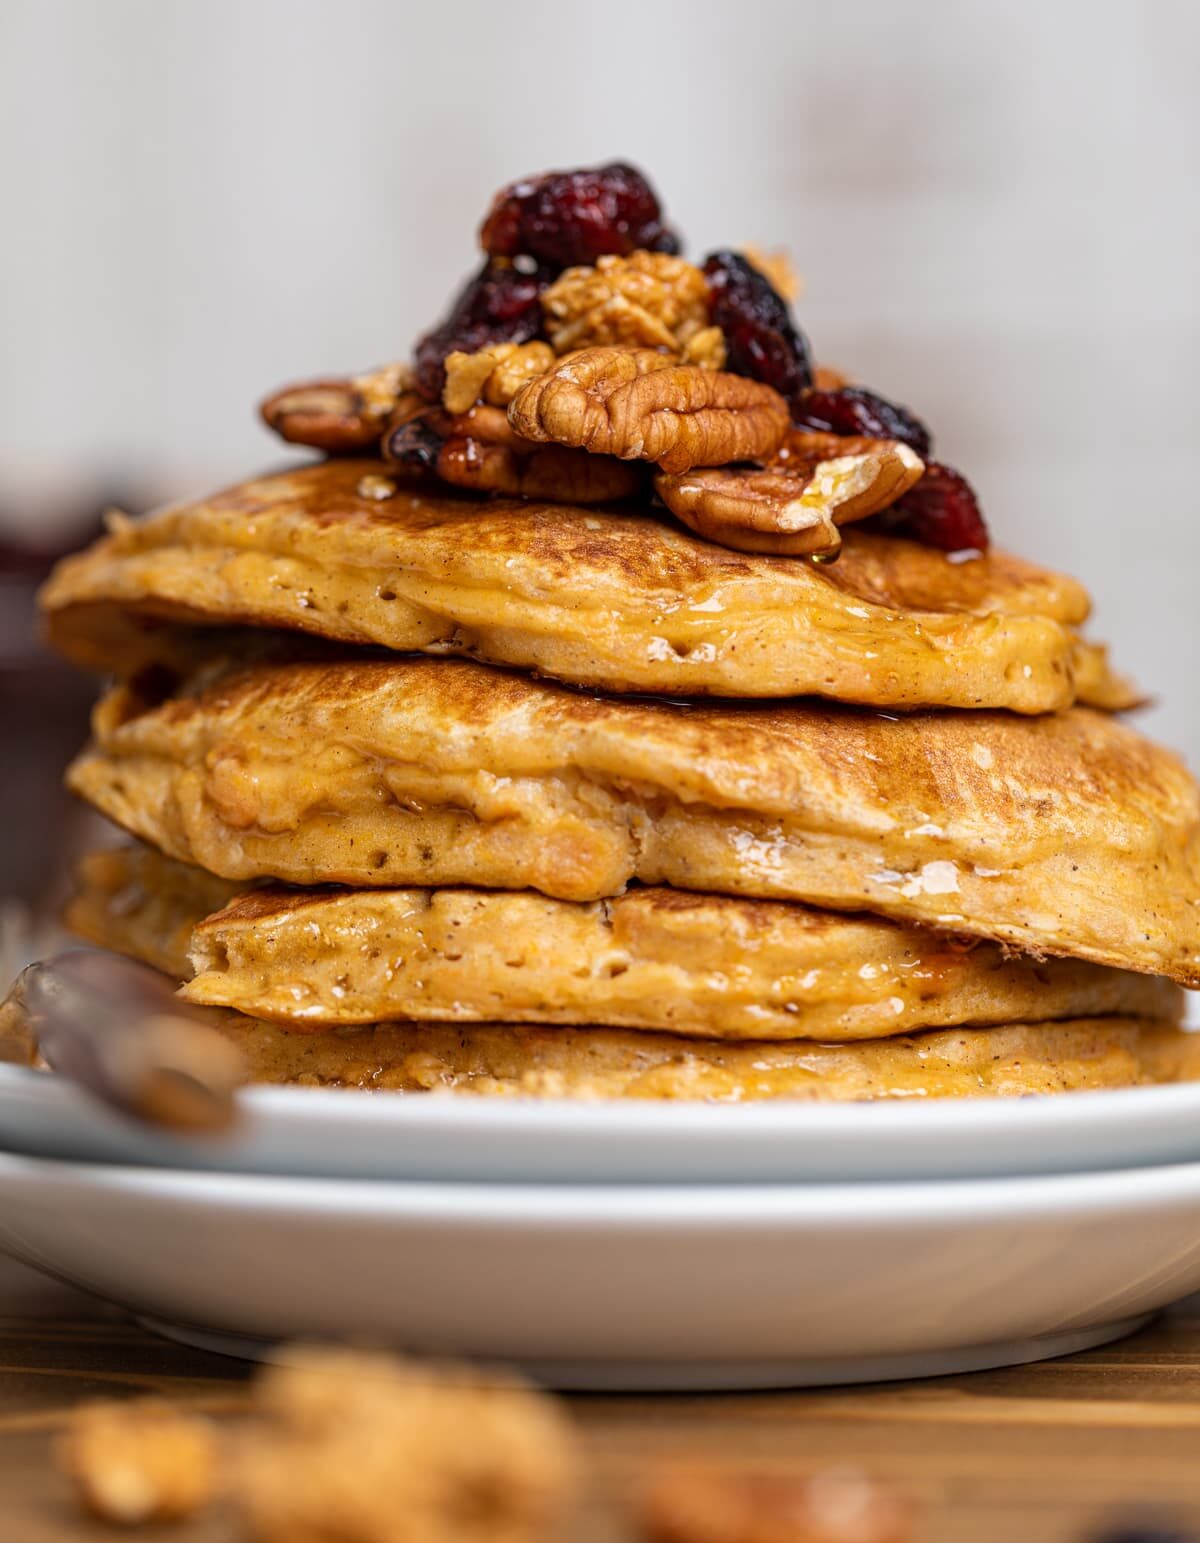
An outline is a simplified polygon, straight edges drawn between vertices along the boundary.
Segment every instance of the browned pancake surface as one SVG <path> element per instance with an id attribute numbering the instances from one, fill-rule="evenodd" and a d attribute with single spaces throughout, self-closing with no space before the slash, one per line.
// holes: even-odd
<path id="1" fill-rule="evenodd" d="M 848 528 L 838 563 L 750 556 L 711 545 L 652 515 L 503 500 L 486 501 L 399 490 L 383 502 L 357 494 L 362 476 L 382 470 L 371 462 L 334 460 L 259 479 L 138 523 L 126 522 L 92 548 L 60 565 L 42 595 L 52 638 L 63 651 L 88 666 L 128 673 L 172 647 L 162 622 L 281 628 L 395 650 L 462 654 L 614 691 L 766 698 L 811 695 L 886 707 L 1002 707 L 1027 714 L 1060 708 L 1077 699 L 1106 707 L 1130 705 L 1134 693 L 1107 668 L 1103 651 L 1077 637 L 1090 605 L 1078 583 L 999 552 L 961 563 L 909 541 Z"/>
<path id="2" fill-rule="evenodd" d="M 236 895 L 236 886 L 143 847 L 94 853 L 85 863 L 67 921 L 88 940 L 146 960 L 187 983 L 182 994 L 193 1002 L 232 1008 L 303 1030 L 401 1020 L 597 1024 L 726 1040 L 857 1040 L 939 1026 L 1087 1017 L 1110 1013 L 1170 1019 L 1181 1013 L 1178 989 L 1161 979 L 1068 960 L 1033 960 L 985 943 L 966 946 L 942 935 L 869 917 L 839 915 L 783 902 L 755 901 L 649 887 L 589 905 L 534 894 L 463 889 L 301 890 L 262 888 Z"/>
<path id="3" fill-rule="evenodd" d="M 243 1050 L 250 1081 L 506 1097 L 672 1100 L 738 1102 L 777 1099 L 835 1102 L 966 1097 L 1012 1097 L 1176 1082 L 1200 1076 L 1200 1037 L 1155 1022 L 1117 1017 L 1049 1024 L 941 1031 L 848 1045 L 816 1045 L 799 1042 L 726 1044 L 610 1029 L 533 1028 L 508 1025 L 385 1027 L 305 1035 L 223 1011 L 217 1026 Z"/>
<path id="4" fill-rule="evenodd" d="M 629 881 L 874 912 L 1048 952 L 1200 983 L 1200 802 L 1195 784 L 1178 760 L 1117 721 L 1085 708 L 1027 721 L 1002 713 L 932 713 L 900 717 L 810 705 L 730 707 L 600 699 L 461 661 L 399 660 L 264 666 L 233 674 L 144 712 L 130 693 L 115 692 L 96 715 L 96 743 L 73 765 L 70 784 L 115 821 L 174 856 L 234 880 L 270 876 L 296 883 L 533 888 L 562 899 L 589 900 L 619 894 Z"/>

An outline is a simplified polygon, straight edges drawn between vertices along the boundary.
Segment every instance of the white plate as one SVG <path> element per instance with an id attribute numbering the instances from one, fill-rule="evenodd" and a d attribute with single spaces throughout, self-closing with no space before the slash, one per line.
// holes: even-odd
<path id="1" fill-rule="evenodd" d="M 553 1385 L 604 1388 L 766 1387 L 945 1373 L 1061 1354 L 1126 1333 L 1150 1311 L 1200 1287 L 1200 1164 L 1109 1173 L 916 1184 L 686 1187 L 371 1183 L 91 1166 L 0 1156 L 0 1248 L 199 1343 L 249 1355 L 277 1337 L 349 1337 L 427 1352 L 512 1361 Z"/>
<path id="2" fill-rule="evenodd" d="M 25 1069 L 0 1065 L 0 1149 L 61 1158 L 231 1171 L 363 1178 L 575 1183 L 744 1183 L 994 1176 L 1118 1168 L 1200 1159 L 1200 1084 L 1016 1099 L 818 1106 L 795 1103 L 720 1105 L 534 1102 L 310 1089 L 254 1088 L 240 1095 L 245 1118 L 232 1140 L 185 1143 L 148 1133 L 103 1109 L 63 1081 Z"/>

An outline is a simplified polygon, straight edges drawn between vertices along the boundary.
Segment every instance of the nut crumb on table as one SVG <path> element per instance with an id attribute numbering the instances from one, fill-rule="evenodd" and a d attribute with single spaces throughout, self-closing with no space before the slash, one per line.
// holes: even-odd
<path id="1" fill-rule="evenodd" d="M 130 1401 L 84 1404 L 75 1411 L 57 1449 L 60 1463 L 72 1480 L 85 1509 L 104 1521 L 126 1526 L 183 1520 L 211 1501 L 218 1487 L 218 1438 L 212 1423 L 159 1399 L 147 1398 Z"/>
<path id="2" fill-rule="evenodd" d="M 650 1543 L 905 1543 L 913 1536 L 911 1510 L 900 1497 L 857 1470 L 834 1470 L 801 1476 L 679 1464 L 655 1475 L 645 1489 L 638 1518 L 642 1536 Z"/>
<path id="3" fill-rule="evenodd" d="M 523 1543 L 546 1536 L 563 1517 L 573 1495 L 577 1462 L 572 1431 L 553 1398 L 517 1383 L 488 1381 L 466 1368 L 418 1365 L 384 1355 L 305 1349 L 263 1372 L 257 1384 L 258 1424 L 244 1433 L 232 1484 L 235 1501 L 259 1543 L 411 1543 Z"/>

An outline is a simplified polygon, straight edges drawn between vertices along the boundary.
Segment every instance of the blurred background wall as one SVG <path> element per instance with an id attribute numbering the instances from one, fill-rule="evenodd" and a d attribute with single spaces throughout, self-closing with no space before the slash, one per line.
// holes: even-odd
<path id="1" fill-rule="evenodd" d="M 1186 0 L 754 0 L 719 7 L 696 0 L 410 4 L 373 0 L 0 0 L 0 169 L 4 194 L 0 256 L 0 533 L 45 546 L 111 496 L 139 504 L 241 476 L 281 458 L 252 411 L 258 396 L 289 377 L 362 367 L 403 353 L 474 261 L 472 234 L 494 188 L 520 172 L 622 156 L 646 166 L 694 253 L 747 240 L 790 249 L 807 282 L 799 312 L 820 356 L 918 409 L 935 427 L 943 456 L 970 473 L 1002 543 L 1080 575 L 1098 598 L 1097 632 L 1116 641 L 1119 660 L 1162 697 L 1148 724 L 1200 764 L 1200 698 L 1194 688 L 1200 630 L 1199 312 L 1197 306 L 1200 6 Z"/>

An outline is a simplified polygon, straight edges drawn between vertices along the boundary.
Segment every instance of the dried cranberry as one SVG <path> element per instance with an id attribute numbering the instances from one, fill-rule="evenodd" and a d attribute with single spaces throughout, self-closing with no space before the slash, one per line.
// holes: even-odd
<path id="1" fill-rule="evenodd" d="M 420 339 L 416 346 L 416 372 L 418 389 L 429 402 L 439 400 L 444 383 L 444 358 L 454 350 L 472 352 L 498 342 L 524 343 L 538 336 L 542 328 L 541 294 L 553 276 L 541 267 L 527 273 L 504 261 L 488 261 L 466 284 L 456 298 L 448 315 L 437 327 Z"/>
<path id="2" fill-rule="evenodd" d="M 828 431 L 842 435 L 898 440 L 908 445 L 923 458 L 927 458 L 932 448 L 932 438 L 926 426 L 908 409 L 863 388 L 847 387 L 831 391 L 814 390 L 807 393 L 794 416 L 798 426 Z"/>
<path id="3" fill-rule="evenodd" d="M 794 408 L 813 379 L 807 341 L 796 327 L 786 303 L 763 274 L 739 253 L 722 249 L 708 256 L 703 267 L 709 284 L 711 321 L 724 332 L 730 370 L 766 383 L 781 393 Z"/>
<path id="4" fill-rule="evenodd" d="M 646 179 L 636 168 L 619 162 L 600 167 L 550 173 L 512 183 L 497 194 L 480 231 L 481 246 L 489 255 L 512 258 L 523 254 L 559 268 L 593 263 L 598 256 L 609 254 L 625 255 L 638 248 L 667 253 L 679 251 L 679 239 L 662 221 L 659 199 Z"/>
<path id="5" fill-rule="evenodd" d="M 974 491 L 962 475 L 944 464 L 928 461 L 924 474 L 912 489 L 880 519 L 895 533 L 950 552 L 969 550 L 986 551 L 989 545 L 989 534 Z"/>

